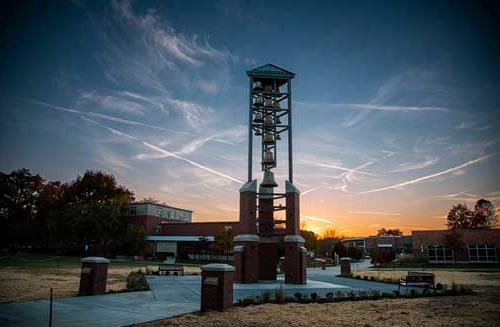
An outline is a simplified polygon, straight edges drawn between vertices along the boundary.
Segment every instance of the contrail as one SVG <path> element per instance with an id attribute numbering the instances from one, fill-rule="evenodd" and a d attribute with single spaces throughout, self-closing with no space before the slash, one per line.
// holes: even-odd
<path id="1" fill-rule="evenodd" d="M 401 214 L 402 213 L 388 212 L 370 211 L 349 211 L 350 213 L 359 214 L 379 215 L 385 215 L 396 216 L 400 216 Z"/>
<path id="2" fill-rule="evenodd" d="M 314 187 L 312 188 L 311 188 L 301 193 L 302 197 L 303 196 L 318 189 L 318 187 Z"/>
<path id="3" fill-rule="evenodd" d="M 56 110 L 63 111 L 77 114 L 82 115 L 91 116 L 107 120 L 121 123 L 131 125 L 146 127 L 155 129 L 169 132 L 194 136 L 195 134 L 187 132 L 170 129 L 159 126 L 131 120 L 124 119 L 108 115 L 92 112 L 88 112 L 59 106 L 36 100 L 20 98 L 15 99 L 22 101 L 30 103 L 44 106 Z"/>
<path id="4" fill-rule="evenodd" d="M 147 142 L 139 139 L 131 135 L 127 134 L 105 125 L 93 120 L 87 118 L 83 118 L 86 120 L 96 124 L 106 129 L 114 134 L 119 135 L 140 143 L 150 149 L 158 152 L 166 156 L 170 156 L 182 161 L 189 163 L 189 164 L 216 175 L 237 183 L 241 184 L 244 182 L 236 178 L 213 169 L 205 166 L 166 150 Z"/>
<path id="5" fill-rule="evenodd" d="M 375 175 L 370 173 L 359 171 L 355 170 L 357 169 L 352 169 L 339 166 L 321 163 L 312 163 L 320 167 L 335 169 L 344 171 L 359 174 L 371 176 L 375 176 Z"/>
<path id="6" fill-rule="evenodd" d="M 417 183 L 447 174 L 454 172 L 474 164 L 478 163 L 487 159 L 495 154 L 490 154 L 485 156 L 472 160 L 466 162 L 462 164 L 442 171 L 429 175 L 396 184 L 384 187 L 374 189 L 357 193 L 352 195 L 346 197 L 351 197 L 357 195 L 367 194 L 394 189 Z"/>
<path id="7" fill-rule="evenodd" d="M 334 223 L 332 221 L 325 219 L 313 216 L 301 215 L 301 218 L 305 218 L 305 220 L 309 220 L 316 221 L 328 224 L 334 225 Z"/>

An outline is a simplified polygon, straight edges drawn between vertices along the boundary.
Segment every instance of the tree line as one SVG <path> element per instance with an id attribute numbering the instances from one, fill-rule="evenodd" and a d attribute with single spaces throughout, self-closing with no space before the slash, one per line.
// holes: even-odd
<path id="1" fill-rule="evenodd" d="M 47 181 L 39 175 L 33 175 L 28 169 L 20 169 L 8 173 L 0 172 L 0 217 L 1 249 L 45 251 L 64 253 L 80 253 L 90 247 L 98 248 L 102 254 L 123 253 L 136 253 L 144 248 L 145 233 L 142 228 L 128 222 L 123 217 L 130 203 L 134 198 L 133 192 L 118 184 L 114 176 L 101 171 L 90 170 L 68 183 L 57 181 Z"/>

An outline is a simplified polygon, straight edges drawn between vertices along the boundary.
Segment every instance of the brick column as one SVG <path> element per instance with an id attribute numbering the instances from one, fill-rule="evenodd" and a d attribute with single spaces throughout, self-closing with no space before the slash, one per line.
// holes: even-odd
<path id="1" fill-rule="evenodd" d="M 259 251 L 259 265 L 258 280 L 276 280 L 277 275 L 278 255 L 278 241 L 276 237 L 266 237 L 260 236 Z"/>
<path id="2" fill-rule="evenodd" d="M 297 235 L 286 235 L 284 239 L 285 255 L 285 283 L 290 284 L 306 284 L 306 250 L 304 246 L 303 247 L 305 240 L 301 236 Z"/>
<path id="3" fill-rule="evenodd" d="M 256 215 L 257 199 L 257 183 L 256 179 L 246 183 L 240 188 L 240 210 L 239 214 L 240 226 L 240 233 L 245 234 L 255 234 L 257 231 L 257 219 Z"/>
<path id="4" fill-rule="evenodd" d="M 235 279 L 241 283 L 254 283 L 258 281 L 259 261 L 259 236 L 255 234 L 243 234 L 235 237 L 235 261 L 237 274 Z"/>
<path id="5" fill-rule="evenodd" d="M 341 276 L 349 276 L 351 272 L 351 258 L 347 257 L 341 257 L 340 260 Z"/>
<path id="6" fill-rule="evenodd" d="M 286 200 L 286 235 L 300 235 L 300 210 L 299 206 L 300 202 L 300 197 L 299 199 L 300 192 L 293 184 L 288 181 L 285 182 Z"/>
<path id="7" fill-rule="evenodd" d="M 269 188 L 260 186 L 259 189 L 259 199 L 258 201 L 259 205 L 258 216 L 259 236 L 269 236 L 273 235 L 274 227 L 274 217 L 273 202 L 274 204 L 273 195 L 273 188 Z M 264 195 L 269 194 L 271 195 Z"/>
<path id="8" fill-rule="evenodd" d="M 214 310 L 219 311 L 223 311 L 233 306 L 233 280 L 235 268 L 232 266 L 225 264 L 219 264 L 215 263 L 213 264 L 208 264 L 201 267 L 202 272 L 201 291 L 201 311 L 209 311 Z"/>
<path id="9" fill-rule="evenodd" d="M 106 293 L 107 274 L 108 268 L 110 261 L 103 257 L 87 257 L 81 259 L 81 275 L 79 289 L 79 295 L 91 295 L 102 294 Z"/>

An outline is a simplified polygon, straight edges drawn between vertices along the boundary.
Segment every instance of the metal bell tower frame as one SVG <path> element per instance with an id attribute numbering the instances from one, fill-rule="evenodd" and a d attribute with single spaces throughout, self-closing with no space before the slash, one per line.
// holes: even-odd
<path id="1" fill-rule="evenodd" d="M 249 78 L 248 180 L 240 189 L 240 233 L 235 239 L 235 252 L 236 281 L 243 283 L 253 283 L 259 280 L 275 280 L 280 255 L 284 254 L 285 261 L 279 265 L 284 269 L 286 283 L 301 284 L 306 283 L 306 261 L 304 239 L 300 236 L 299 191 L 293 184 L 292 104 L 291 93 L 291 80 L 295 77 L 294 73 L 271 64 L 268 64 L 246 72 Z M 278 185 L 275 179 L 273 169 L 277 167 L 277 147 L 284 135 L 288 138 L 288 178 L 285 182 L 285 193 L 273 192 Z M 263 171 L 263 178 L 257 189 L 257 179 L 253 179 L 253 146 L 254 136 L 260 137 L 261 170 Z M 274 220 L 274 211 L 286 210 L 286 220 Z M 286 206 L 275 205 L 273 201 L 285 198 Z M 285 222 L 286 229 L 275 228 Z"/>

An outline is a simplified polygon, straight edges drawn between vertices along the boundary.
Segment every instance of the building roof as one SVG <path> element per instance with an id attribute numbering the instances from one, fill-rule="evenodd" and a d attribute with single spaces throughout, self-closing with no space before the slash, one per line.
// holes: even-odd
<path id="1" fill-rule="evenodd" d="M 195 241 L 200 241 L 203 239 L 212 242 L 215 240 L 214 236 L 147 236 L 146 239 L 148 241 Z"/>
<path id="2" fill-rule="evenodd" d="M 247 72 L 247 76 L 258 77 L 278 78 L 281 79 L 291 79 L 295 77 L 295 74 L 291 72 L 272 64 L 267 64 L 262 66 L 261 66 L 248 71 Z"/>
<path id="3" fill-rule="evenodd" d="M 192 213 L 193 211 L 185 209 L 175 207 L 160 203 L 158 203 L 150 201 L 138 201 L 130 203 L 132 205 L 149 204 L 159 206 L 166 208 L 168 208 Z"/>

